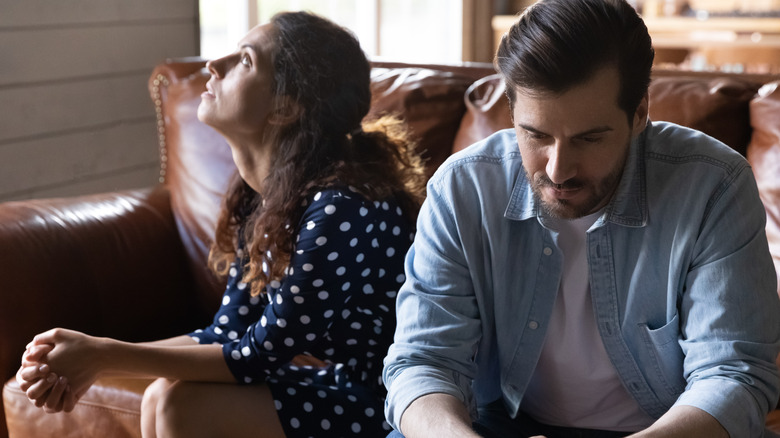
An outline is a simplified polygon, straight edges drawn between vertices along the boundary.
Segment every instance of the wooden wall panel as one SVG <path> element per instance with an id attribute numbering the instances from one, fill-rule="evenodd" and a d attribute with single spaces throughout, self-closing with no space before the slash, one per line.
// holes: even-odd
<path id="1" fill-rule="evenodd" d="M 154 66 L 168 58 L 199 55 L 198 0 L 0 0 L 0 151 L 0 202 L 35 197 L 57 197 L 152 186 L 157 183 L 159 168 L 155 113 L 147 89 L 147 80 Z"/>
<path id="2" fill-rule="evenodd" d="M 5 166 L 0 175 L 0 187 L 3 193 L 10 194 L 38 187 L 46 187 L 72 180 L 82 180 L 92 175 L 104 175 L 127 168 L 134 168 L 152 163 L 157 167 L 158 157 L 155 131 L 149 128 L 154 126 L 153 119 L 134 123 L 123 123 L 113 126 L 40 139 L 26 141 L 0 146 L 0 163 L 14 162 L 14 166 Z M 153 179 L 148 185 L 154 183 Z"/>
<path id="3" fill-rule="evenodd" d="M 140 20 L 158 20 L 181 19 L 191 20 L 195 15 L 198 3 L 191 0 L 55 0 L 0 0 L 0 27 L 59 26 L 90 23 L 121 22 Z"/>

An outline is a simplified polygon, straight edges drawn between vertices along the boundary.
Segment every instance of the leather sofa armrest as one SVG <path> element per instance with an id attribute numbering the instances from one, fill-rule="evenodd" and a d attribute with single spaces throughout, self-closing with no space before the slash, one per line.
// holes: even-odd
<path id="1" fill-rule="evenodd" d="M 160 186 L 154 189 L 45 200 L 33 200 L 0 204 L 0 376 L 5 380 L 15 374 L 24 348 L 34 335 L 54 327 L 67 327 L 100 336 L 109 336 L 132 341 L 156 339 L 181 334 L 207 321 L 208 312 L 196 308 L 196 301 L 190 297 L 193 284 L 171 209 L 167 189 Z"/>

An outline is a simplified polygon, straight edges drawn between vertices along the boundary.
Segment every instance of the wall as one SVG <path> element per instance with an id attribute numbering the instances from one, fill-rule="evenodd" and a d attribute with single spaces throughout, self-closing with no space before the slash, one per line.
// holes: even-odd
<path id="1" fill-rule="evenodd" d="M 197 0 L 0 0 L 0 202 L 19 199 L 75 195 L 150 186 L 157 182 L 159 165 L 154 108 L 147 90 L 147 81 L 153 67 L 167 58 L 197 55 L 199 51 Z"/>

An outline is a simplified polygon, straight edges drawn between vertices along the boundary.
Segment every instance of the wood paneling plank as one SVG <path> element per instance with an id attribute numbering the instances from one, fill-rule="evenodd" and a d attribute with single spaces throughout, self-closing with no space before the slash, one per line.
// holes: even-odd
<path id="1" fill-rule="evenodd" d="M 94 174 L 104 174 L 134 166 L 158 161 L 158 149 L 156 137 L 156 125 L 153 118 L 142 123 L 124 124 L 93 132 L 83 132 L 51 138 L 21 142 L 0 147 L 0 195 L 57 184 L 65 184 L 82 179 Z"/>
<path id="2" fill-rule="evenodd" d="M 197 55 L 197 43 L 191 24 L 167 24 L 160 25 L 130 26 L 132 25 L 63 29 L 7 31 L 0 33 L 0 86 L 12 84 L 24 84 L 117 73 L 151 71 L 152 67 L 170 57 L 180 57 Z"/>
<path id="3" fill-rule="evenodd" d="M 16 28 L 30 26 L 56 26 L 80 24 L 145 20 L 188 19 L 192 20 L 194 25 L 197 15 L 197 0 L 126 0 L 122 1 L 88 0 L 0 0 L 0 29 L 8 27 Z"/>
<path id="4" fill-rule="evenodd" d="M 125 76 L 92 79 L 61 83 L 47 83 L 40 85 L 0 89 L 0 107 L 5 109 L 0 119 L 0 147 L 11 139 L 21 139 L 32 136 L 44 136 L 54 133 L 152 116 L 154 115 L 154 107 L 147 90 L 147 82 L 150 72 Z"/>

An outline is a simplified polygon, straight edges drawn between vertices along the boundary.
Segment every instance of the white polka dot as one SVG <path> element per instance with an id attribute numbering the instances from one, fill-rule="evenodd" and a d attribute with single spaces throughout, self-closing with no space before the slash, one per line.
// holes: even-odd
<path id="1" fill-rule="evenodd" d="M 238 333 L 235 331 L 230 331 L 228 334 L 228 338 L 232 340 L 234 340 L 238 338 Z"/>
<path id="2" fill-rule="evenodd" d="M 360 216 L 364 217 L 365 216 L 368 214 L 368 210 L 364 207 L 361 207 L 359 210 L 359 212 Z"/>
<path id="3" fill-rule="evenodd" d="M 299 319 L 302 324 L 309 324 L 311 321 L 310 317 L 307 315 L 302 315 Z"/>
<path id="4" fill-rule="evenodd" d="M 292 347 L 294 344 L 295 343 L 293 339 L 288 337 L 284 340 L 284 344 L 289 347 Z"/>
<path id="5" fill-rule="evenodd" d="M 318 294 L 318 298 L 322 300 L 326 300 L 329 296 L 328 292 L 326 291 L 320 291 Z"/>
<path id="6" fill-rule="evenodd" d="M 331 426 L 331 425 L 329 421 L 330 420 L 324 419 L 321 422 L 321 428 L 324 430 L 329 430 Z"/>
<path id="7" fill-rule="evenodd" d="M 333 316 L 334 312 L 333 310 L 328 310 L 324 312 L 323 316 L 326 318 L 331 318 Z"/>
<path id="8" fill-rule="evenodd" d="M 342 312 L 342 318 L 346 320 L 350 315 L 351 313 L 349 309 L 344 309 Z"/>
<path id="9" fill-rule="evenodd" d="M 318 392 L 317 390 L 317 394 L 320 398 L 324 398 L 323 399 L 327 397 L 327 393 L 325 391 L 319 390 Z"/>
<path id="10" fill-rule="evenodd" d="M 298 429 L 300 426 L 300 421 L 296 418 L 291 418 L 290 423 L 291 427 L 295 429 Z"/>
<path id="11" fill-rule="evenodd" d="M 303 407 L 304 411 L 308 412 L 312 412 L 313 410 L 313 405 L 309 402 L 305 402 L 303 405 Z"/>
<path id="12" fill-rule="evenodd" d="M 369 407 L 365 411 L 366 416 L 368 417 L 372 417 L 376 414 L 375 413 L 374 409 Z"/>
<path id="13" fill-rule="evenodd" d="M 383 268 L 380 268 L 379 273 L 379 278 L 385 277 L 384 276 L 386 272 Z"/>
<path id="14" fill-rule="evenodd" d="M 281 305 L 283 302 L 283 296 L 281 294 L 277 294 L 276 297 L 276 301 L 278 305 Z"/>
<path id="15" fill-rule="evenodd" d="M 382 221 L 379 227 L 381 231 L 385 231 L 387 227 L 387 226 L 386 222 Z"/>
<path id="16" fill-rule="evenodd" d="M 290 287 L 290 292 L 294 294 L 298 294 L 300 292 L 300 288 L 296 285 L 294 285 Z"/>
<path id="17" fill-rule="evenodd" d="M 223 305 L 228 305 L 230 302 L 230 297 L 226 295 L 223 297 L 222 304 Z"/>
<path id="18" fill-rule="evenodd" d="M 405 280 L 405 275 L 403 274 L 399 274 L 396 278 L 396 282 L 399 283 L 403 283 Z"/>
<path id="19" fill-rule="evenodd" d="M 304 298 L 300 296 L 295 296 L 293 299 L 296 304 L 300 304 L 304 303 Z"/>
<path id="20" fill-rule="evenodd" d="M 313 341 L 317 338 L 316 334 L 312 333 L 310 333 L 306 335 L 306 340 L 309 341 Z"/>
<path id="21" fill-rule="evenodd" d="M 359 322 L 353 322 L 350 326 L 352 329 L 359 330 L 363 327 L 362 326 Z"/>
<path id="22" fill-rule="evenodd" d="M 373 224 L 369 224 L 366 228 L 365 232 L 368 233 L 370 233 L 373 229 Z"/>
<path id="23" fill-rule="evenodd" d="M 314 269 L 313 265 L 308 263 L 302 266 L 302 268 L 305 272 L 309 272 Z"/>
<path id="24" fill-rule="evenodd" d="M 387 257 L 392 257 L 395 253 L 395 249 L 391 247 L 387 249 L 386 252 Z"/>
<path id="25" fill-rule="evenodd" d="M 265 315 L 264 314 L 261 318 L 260 323 L 262 327 L 266 327 L 267 323 L 267 319 Z"/>
<path id="26" fill-rule="evenodd" d="M 374 290 L 371 284 L 365 284 L 363 288 L 363 292 L 368 295 L 373 294 L 374 292 Z"/>
<path id="27" fill-rule="evenodd" d="M 327 242 L 327 237 L 323 236 L 319 236 L 315 241 L 315 242 L 318 246 L 322 246 L 326 244 Z"/>
<path id="28" fill-rule="evenodd" d="M 401 231 L 400 227 L 396 226 L 392 228 L 392 234 L 396 236 L 400 235 Z"/>
<path id="29" fill-rule="evenodd" d="M 333 205 L 327 205 L 324 209 L 325 213 L 329 215 L 335 213 L 336 209 L 337 208 Z"/>
<path id="30" fill-rule="evenodd" d="M 386 296 L 390 298 L 395 298 L 397 294 L 397 292 L 395 291 L 388 291 L 387 293 L 386 291 Z"/>
<path id="31" fill-rule="evenodd" d="M 389 204 L 387 202 L 383 202 L 382 205 L 382 209 L 385 210 L 389 210 Z"/>
<path id="32" fill-rule="evenodd" d="M 311 221 L 309 221 L 306 226 L 307 231 L 308 230 L 312 230 L 316 226 L 315 222 Z"/>
<path id="33" fill-rule="evenodd" d="M 224 324 L 222 325 L 228 324 L 230 320 L 228 316 L 226 315 L 221 315 L 218 320 L 220 324 Z"/>
<path id="34" fill-rule="evenodd" d="M 341 289 L 343 290 L 341 291 L 346 291 L 350 288 L 351 284 L 350 282 L 347 282 L 343 284 Z"/>
<path id="35" fill-rule="evenodd" d="M 338 276 L 342 276 L 346 272 L 346 268 L 342 266 L 342 267 L 337 268 L 336 273 Z"/>
<path id="36" fill-rule="evenodd" d="M 249 312 L 249 308 L 246 306 L 240 306 L 238 310 L 238 313 L 243 316 L 247 315 Z"/>
<path id="37" fill-rule="evenodd" d="M 322 192 L 317 192 L 319 193 L 316 193 L 313 199 L 314 201 L 318 201 L 321 197 L 322 196 Z"/>
<path id="38" fill-rule="evenodd" d="M 361 276 L 364 277 L 368 277 L 366 276 L 370 275 L 371 270 L 370 268 L 366 268 L 361 272 Z"/>
<path id="39" fill-rule="evenodd" d="M 246 357 L 247 357 L 251 355 L 251 351 L 250 347 L 246 346 L 241 349 L 241 354 Z"/>
<path id="40" fill-rule="evenodd" d="M 237 288 L 242 291 L 246 289 L 247 285 L 247 283 L 243 282 L 238 282 L 237 284 Z"/>
<path id="41" fill-rule="evenodd" d="M 351 428 L 354 433 L 359 433 L 361 430 L 361 425 L 358 423 L 356 422 L 351 425 Z"/>
<path id="42" fill-rule="evenodd" d="M 264 348 L 269 351 L 273 350 L 273 344 L 269 341 L 265 341 L 263 344 Z"/>
<path id="43" fill-rule="evenodd" d="M 278 411 L 279 410 L 282 408 L 282 405 L 280 401 L 276 400 L 274 401 L 275 407 Z"/>
<path id="44" fill-rule="evenodd" d="M 338 253 L 336 252 L 330 252 L 332 253 L 328 254 L 327 258 L 329 261 L 333 261 L 337 259 L 338 259 Z"/>
<path id="45" fill-rule="evenodd" d="M 220 327 L 215 327 L 213 331 L 217 334 L 220 335 L 224 332 L 223 331 Z"/>
<path id="46" fill-rule="evenodd" d="M 270 282 L 270 286 L 275 289 L 278 289 L 281 285 L 279 281 L 277 280 L 273 280 Z"/>
<path id="47" fill-rule="evenodd" d="M 252 383 L 252 381 L 253 381 L 251 377 L 246 376 L 245 378 L 244 376 L 244 382 L 247 383 Z"/>
<path id="48" fill-rule="evenodd" d="M 231 267 L 229 271 L 230 278 L 231 277 L 236 277 L 236 276 L 238 272 L 236 268 L 235 267 Z"/>
<path id="49" fill-rule="evenodd" d="M 340 230 L 345 232 L 349 230 L 351 228 L 351 224 L 348 222 L 344 222 L 340 224 L 339 228 Z"/>
<path id="50" fill-rule="evenodd" d="M 363 253 L 359 253 L 356 258 L 356 262 L 360 263 L 365 259 L 365 255 Z"/>
<path id="51" fill-rule="evenodd" d="M 374 248 L 378 248 L 379 246 L 378 240 L 375 237 L 371 242 L 371 246 Z"/>
<path id="52" fill-rule="evenodd" d="M 278 319 L 277 320 L 277 326 L 281 328 L 285 328 L 287 325 L 286 319 L 280 318 Z"/>
<path id="53" fill-rule="evenodd" d="M 358 239 L 356 238 L 352 238 L 349 243 L 350 247 L 355 247 L 358 243 Z"/>
<path id="54" fill-rule="evenodd" d="M 400 207 L 396 207 L 396 212 L 398 216 L 402 216 L 403 214 L 403 212 Z"/>
<path id="55" fill-rule="evenodd" d="M 348 339 L 346 342 L 347 345 L 356 345 L 358 343 L 356 339 Z"/>
<path id="56" fill-rule="evenodd" d="M 198 337 L 193 336 L 191 337 L 196 343 L 200 343 L 200 338 Z"/>
<path id="57" fill-rule="evenodd" d="M 351 394 L 350 394 L 346 397 L 352 402 L 357 402 L 357 397 Z"/>
<path id="58" fill-rule="evenodd" d="M 287 393 L 290 395 L 295 395 L 297 391 L 293 388 L 291 387 L 287 389 Z"/>
<path id="59" fill-rule="evenodd" d="M 235 360 L 240 360 L 241 358 L 241 354 L 239 351 L 235 350 L 234 349 L 231 353 L 231 357 Z"/>
<path id="60" fill-rule="evenodd" d="M 341 415 L 345 412 L 344 411 L 343 407 L 339 405 L 335 405 L 334 407 L 334 411 L 337 415 Z"/>
<path id="61" fill-rule="evenodd" d="M 328 348 L 330 349 L 327 349 L 323 352 L 328 356 L 333 356 L 335 352 L 336 351 L 332 348 Z"/>

